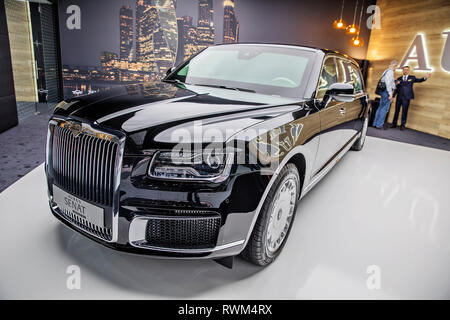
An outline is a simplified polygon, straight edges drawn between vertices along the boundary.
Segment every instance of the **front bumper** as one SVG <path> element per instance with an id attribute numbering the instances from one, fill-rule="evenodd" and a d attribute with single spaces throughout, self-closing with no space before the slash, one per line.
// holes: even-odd
<path id="1" fill-rule="evenodd" d="M 180 185 L 176 186 L 159 182 L 155 185 L 145 178 L 132 177 L 130 169 L 123 168 L 121 180 L 116 242 L 105 241 L 78 227 L 61 213 L 53 200 L 51 188 L 52 179 L 48 176 L 49 186 L 50 207 L 54 216 L 70 228 L 103 245 L 110 248 L 131 253 L 164 258 L 193 259 L 204 259 L 218 258 L 237 255 L 244 249 L 256 219 L 257 208 L 269 180 L 258 172 L 248 172 L 244 174 L 231 176 L 227 182 L 221 185 Z M 206 248 L 192 248 L 158 247 L 148 243 L 146 236 L 147 224 L 150 219 L 178 219 L 182 220 L 192 218 L 192 212 L 201 212 L 205 210 L 215 212 L 220 218 L 221 222 L 214 245 Z M 186 212 L 186 215 L 174 216 L 167 213 L 177 211 Z M 146 180 L 144 184 L 141 178 Z"/>
<path id="2" fill-rule="evenodd" d="M 115 250 L 131 253 L 163 258 L 192 259 L 204 259 L 218 258 L 237 255 L 244 249 L 246 242 L 246 238 L 248 234 L 255 216 L 256 212 L 254 211 L 246 213 L 232 213 L 228 214 L 227 221 L 220 229 L 216 246 L 210 248 L 196 249 L 166 248 L 154 247 L 147 244 L 145 239 L 146 225 L 149 218 L 148 216 L 135 215 L 131 222 L 124 218 L 119 217 L 119 239 L 129 238 L 125 241 L 110 242 L 104 241 L 76 226 L 64 217 L 50 199 L 50 207 L 53 215 L 69 228 L 102 245 Z"/>
<path id="3" fill-rule="evenodd" d="M 128 138 L 123 133 L 82 122 L 75 126 L 72 121 L 54 119 L 50 121 L 47 145 L 46 169 L 50 206 L 53 214 L 66 225 L 89 238 L 110 248 L 135 253 L 161 257 L 186 258 L 216 258 L 237 255 L 242 251 L 251 232 L 256 219 L 257 211 L 270 180 L 268 176 L 262 175 L 257 166 L 234 165 L 232 172 L 225 181 L 218 183 L 208 181 L 200 182 L 166 181 L 149 177 L 147 171 L 154 153 L 137 153 L 126 149 Z M 60 210 L 53 199 L 54 186 L 69 194 L 93 205 L 104 208 L 104 224 L 94 224 L 67 208 Z M 201 220 L 207 220 L 214 216 L 213 233 L 208 223 L 202 224 Z M 154 220 L 162 222 L 159 226 Z M 209 234 L 209 238 L 202 234 Z M 209 240 L 202 243 L 202 239 Z"/>

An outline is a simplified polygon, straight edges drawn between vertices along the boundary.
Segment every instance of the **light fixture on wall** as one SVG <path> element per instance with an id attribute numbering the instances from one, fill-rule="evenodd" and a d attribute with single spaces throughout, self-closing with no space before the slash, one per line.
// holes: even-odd
<path id="1" fill-rule="evenodd" d="M 356 36 L 352 37 L 351 41 L 350 39 L 350 44 L 355 47 L 362 47 L 364 44 L 364 39 L 360 37 L 360 30 L 358 27 L 358 33 L 357 31 Z M 362 14 L 364 6 L 364 0 L 362 2 L 359 24 L 360 25 L 361 25 L 362 19 Z M 356 14 L 356 11 L 355 12 Z"/>
<path id="2" fill-rule="evenodd" d="M 356 15 L 358 4 L 358 0 L 356 2 L 356 3 L 355 7 L 353 23 L 347 26 L 345 30 L 347 35 L 355 35 L 359 34 L 360 28 L 359 26 L 355 24 Z"/>
<path id="3" fill-rule="evenodd" d="M 346 28 L 346 23 L 343 19 L 343 14 L 344 4 L 345 0 L 342 1 L 341 12 L 340 19 L 335 20 L 333 23 L 333 28 L 337 29 L 342 30 Z"/>

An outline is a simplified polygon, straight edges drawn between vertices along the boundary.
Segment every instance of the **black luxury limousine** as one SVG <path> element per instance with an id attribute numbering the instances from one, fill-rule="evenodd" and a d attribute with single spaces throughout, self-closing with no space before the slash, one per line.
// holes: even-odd
<path id="1" fill-rule="evenodd" d="M 240 254 L 246 259 L 258 265 L 267 265 L 278 256 L 290 231 L 298 202 L 337 162 L 349 149 L 362 150 L 366 135 L 369 109 L 358 64 L 348 56 L 334 51 L 296 46 L 260 44 L 234 44 L 209 47 L 177 67 L 170 69 L 163 81 L 120 86 L 91 95 L 81 96 L 59 103 L 49 123 L 46 164 L 50 206 L 53 214 L 65 224 L 87 237 L 109 247 L 133 253 L 170 258 L 212 258 L 229 267 L 233 256 Z"/>

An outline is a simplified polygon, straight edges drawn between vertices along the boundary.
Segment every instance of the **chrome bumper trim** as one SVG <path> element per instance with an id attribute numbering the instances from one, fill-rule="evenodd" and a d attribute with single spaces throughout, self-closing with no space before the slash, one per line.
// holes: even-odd
<path id="1" fill-rule="evenodd" d="M 177 253 L 190 253 L 194 254 L 205 253 L 210 253 L 215 252 L 244 244 L 245 238 L 240 240 L 227 243 L 212 248 L 200 249 L 180 249 L 172 248 L 156 247 L 147 245 L 145 238 L 146 231 L 147 221 L 150 217 L 135 217 L 131 222 L 129 228 L 129 243 L 134 247 L 151 250 L 168 252 Z"/>

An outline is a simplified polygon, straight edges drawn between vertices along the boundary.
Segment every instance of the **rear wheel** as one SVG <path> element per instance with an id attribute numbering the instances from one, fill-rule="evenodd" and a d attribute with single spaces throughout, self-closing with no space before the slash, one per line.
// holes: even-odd
<path id="1" fill-rule="evenodd" d="M 301 186 L 298 170 L 294 164 L 288 163 L 281 171 L 267 196 L 253 230 L 252 234 L 242 255 L 245 259 L 257 265 L 264 266 L 274 261 L 281 251 L 290 232 L 294 218 Z"/>

